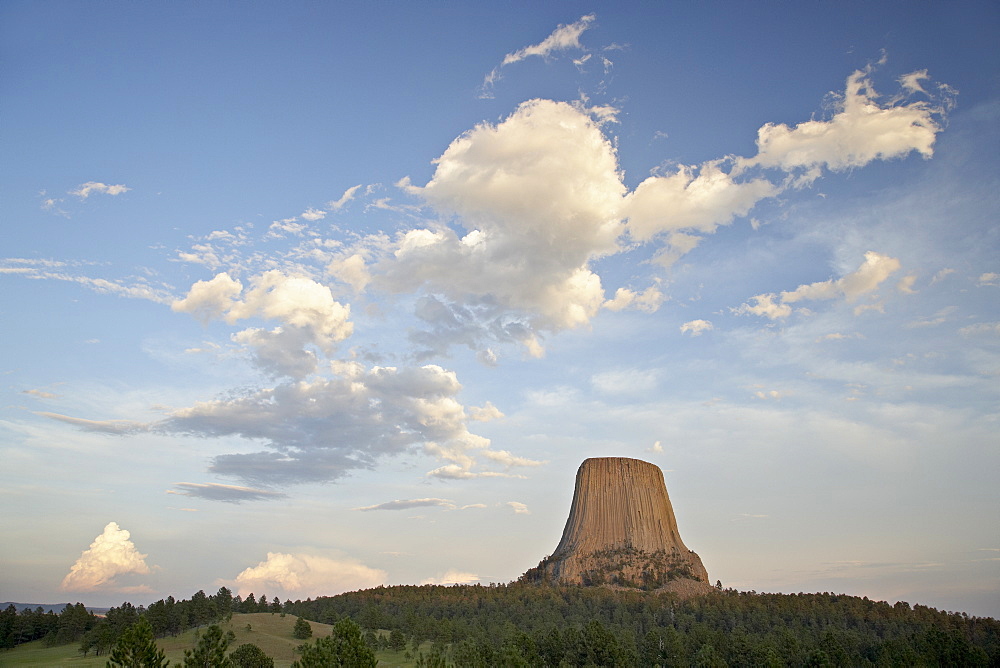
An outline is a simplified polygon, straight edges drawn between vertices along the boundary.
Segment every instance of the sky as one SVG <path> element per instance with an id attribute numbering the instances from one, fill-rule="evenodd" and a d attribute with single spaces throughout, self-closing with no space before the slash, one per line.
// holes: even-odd
<path id="1" fill-rule="evenodd" d="M 1000 617 L 1000 234 L 1000 54 L 995 45 L 1000 9 L 991 2 L 611 3 L 34 2 L 11 0 L 0 5 L 0 393 L 0 600 L 108 606 L 218 590 L 295 600 L 386 584 L 510 582 L 554 550 L 568 515 L 576 469 L 587 456 L 633 456 L 661 467 L 685 543 L 725 587 L 772 592 L 828 591 Z"/>

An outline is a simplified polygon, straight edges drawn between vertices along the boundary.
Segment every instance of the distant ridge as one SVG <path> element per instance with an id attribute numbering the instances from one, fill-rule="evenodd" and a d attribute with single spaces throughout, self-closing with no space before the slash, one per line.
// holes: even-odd
<path id="1" fill-rule="evenodd" d="M 43 612 L 54 612 L 58 614 L 68 605 L 75 605 L 70 603 L 48 604 L 23 603 L 7 601 L 0 603 L 0 610 L 6 609 L 8 606 L 13 605 L 19 614 L 24 609 L 29 609 L 33 611 L 40 607 L 42 608 Z M 100 615 L 105 613 L 111 608 L 105 607 L 97 607 L 85 606 L 87 611 Z"/>
<path id="2" fill-rule="evenodd" d="M 709 584 L 708 574 L 699 556 L 685 546 L 680 536 L 661 470 L 654 464 L 637 459 L 618 457 L 587 458 L 578 469 L 571 510 L 560 542 L 552 554 L 522 576 L 522 581 L 590 585 L 615 585 L 647 589 L 658 588 L 675 581 L 684 580 Z"/>

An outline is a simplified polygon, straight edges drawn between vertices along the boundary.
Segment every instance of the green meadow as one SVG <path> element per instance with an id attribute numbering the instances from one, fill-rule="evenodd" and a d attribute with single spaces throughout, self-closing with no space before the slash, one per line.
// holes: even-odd
<path id="1" fill-rule="evenodd" d="M 296 617 L 292 615 L 281 616 L 277 613 L 254 613 L 250 614 L 234 614 L 230 621 L 219 623 L 224 631 L 232 630 L 237 638 L 229 646 L 230 652 L 246 642 L 255 644 L 274 660 L 276 668 L 288 668 L 296 659 L 295 648 L 305 642 L 330 634 L 332 626 L 316 622 L 310 622 L 314 637 L 305 641 L 293 638 L 292 632 Z M 70 666 L 82 668 L 104 668 L 108 659 L 108 655 L 83 657 L 78 650 L 79 643 L 47 648 L 41 640 L 24 644 L 9 650 L 0 650 L 0 667 L 45 666 Z M 197 636 L 205 627 L 191 629 L 176 636 L 157 639 L 158 646 L 164 650 L 172 665 L 183 663 L 184 649 L 193 649 L 197 643 Z M 388 667 L 402 667 L 414 665 L 415 661 L 406 659 L 403 652 L 382 651 L 377 653 L 381 665 Z"/>

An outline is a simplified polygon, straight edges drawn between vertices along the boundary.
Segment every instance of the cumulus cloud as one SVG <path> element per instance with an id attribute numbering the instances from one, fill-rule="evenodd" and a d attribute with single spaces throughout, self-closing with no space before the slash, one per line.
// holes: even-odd
<path id="1" fill-rule="evenodd" d="M 780 295 L 770 294 L 757 295 L 752 298 L 753 304 L 747 303 L 731 310 L 735 313 L 762 316 L 772 320 L 786 318 L 793 312 L 790 304 L 805 300 L 823 300 L 842 299 L 848 303 L 854 302 L 863 296 L 870 295 L 895 272 L 899 270 L 901 264 L 899 260 L 873 251 L 868 251 L 862 264 L 858 269 L 838 279 L 834 279 L 802 285 L 792 291 L 781 292 Z M 855 315 L 868 310 L 882 310 L 882 303 L 862 304 L 854 309 Z"/>
<path id="2" fill-rule="evenodd" d="M 772 320 L 789 317 L 793 309 L 787 305 L 774 302 L 777 296 L 773 294 L 761 294 L 751 298 L 752 303 L 745 303 L 731 310 L 735 313 L 742 315 L 754 315 L 766 317 Z"/>
<path id="3" fill-rule="evenodd" d="M 307 223 L 298 222 L 298 217 L 294 217 L 273 221 L 269 228 L 266 238 L 271 239 L 278 239 L 283 238 L 288 235 L 298 236 L 302 236 L 309 227 Z M 314 220 L 314 218 L 310 218 L 303 214 L 303 218 L 310 220 Z"/>
<path id="4" fill-rule="evenodd" d="M 594 317 L 605 300 L 600 278 L 588 265 L 591 260 L 617 252 L 622 225 L 617 213 L 624 191 L 612 146 L 591 117 L 571 104 L 532 99 L 498 125 L 482 124 L 455 140 L 438 160 L 432 180 L 423 187 L 405 185 L 406 189 L 442 213 L 451 216 L 466 230 L 460 235 L 450 228 L 410 230 L 393 243 L 391 256 L 376 264 L 373 285 L 392 292 L 412 291 L 418 287 L 430 295 L 419 315 L 437 326 L 433 339 L 482 336 L 520 342 L 539 354 L 537 333 L 584 326 Z"/>
<path id="5" fill-rule="evenodd" d="M 451 569 L 441 575 L 425 579 L 421 581 L 420 585 L 452 585 L 473 584 L 480 581 L 479 576 L 475 573 L 460 571 L 456 569 Z"/>
<path id="6" fill-rule="evenodd" d="M 348 591 L 376 587 L 386 582 L 387 573 L 382 570 L 371 568 L 351 559 L 337 559 L 305 554 L 269 553 L 266 560 L 246 569 L 236 576 L 234 583 L 239 595 L 245 596 L 253 592 L 280 590 L 282 594 L 298 598 L 325 595 L 334 595 Z"/>
<path id="7" fill-rule="evenodd" d="M 470 407 L 468 412 L 471 420 L 485 422 L 496 420 L 504 417 L 504 414 L 490 402 L 486 402 L 482 407 Z"/>
<path id="8" fill-rule="evenodd" d="M 457 507 L 452 500 L 437 498 L 423 498 L 419 499 L 414 499 L 396 500 L 373 505 L 354 508 L 354 510 L 359 511 L 392 510 L 406 510 L 418 507 L 443 507 L 447 509 L 454 509 Z"/>
<path id="9" fill-rule="evenodd" d="M 936 135 L 942 128 L 940 120 L 950 104 L 947 93 L 938 106 L 924 101 L 881 104 L 870 79 L 871 69 L 855 71 L 848 77 L 844 93 L 836 100 L 833 116 L 828 120 L 810 120 L 791 127 L 784 124 L 765 124 L 758 132 L 757 145 L 758 153 L 754 158 L 741 160 L 741 166 L 777 167 L 787 172 L 802 170 L 806 176 L 799 183 L 813 181 L 824 167 L 836 171 L 863 166 L 874 160 L 900 158 L 914 151 L 926 158 L 931 157 Z M 912 94 L 915 84 L 927 77 L 925 72 L 911 74 L 901 80 L 903 85 Z"/>
<path id="10" fill-rule="evenodd" d="M 130 539 L 130 532 L 121 528 L 114 522 L 110 522 L 73 565 L 61 584 L 61 588 L 66 591 L 83 592 L 107 589 L 121 591 L 115 580 L 116 576 L 127 574 L 147 575 L 152 571 L 145 561 L 147 555 L 139 553 L 134 544 Z"/>
<path id="11" fill-rule="evenodd" d="M 81 199 L 86 199 L 93 193 L 101 193 L 115 196 L 131 190 L 124 185 L 110 185 L 99 182 L 95 182 L 91 181 L 80 185 L 76 190 L 69 191 L 69 194 L 79 197 Z"/>
<path id="12" fill-rule="evenodd" d="M 624 201 L 624 213 L 628 220 L 628 232 L 636 241 L 648 241 L 660 234 L 681 232 L 712 233 L 720 226 L 730 223 L 736 216 L 744 216 L 762 199 L 776 195 L 781 190 L 764 177 L 740 181 L 723 169 L 724 160 L 708 161 L 699 167 L 681 166 L 671 176 L 652 176 L 643 181 Z M 683 246 L 691 243 L 690 236 L 679 236 L 674 243 Z"/>
<path id="13" fill-rule="evenodd" d="M 654 285 L 639 293 L 627 288 L 618 288 L 613 299 L 607 300 L 602 306 L 606 309 L 617 312 L 627 309 L 632 309 L 648 313 L 656 312 L 666 299 L 665 295 Z"/>
<path id="14" fill-rule="evenodd" d="M 713 324 L 709 321 L 701 319 L 690 321 L 683 323 L 680 327 L 680 333 L 688 333 L 692 336 L 699 336 L 705 332 L 714 329 Z"/>
<path id="15" fill-rule="evenodd" d="M 327 212 L 319 209 L 311 208 L 311 207 L 301 214 L 301 217 L 306 220 L 312 222 L 323 219 L 327 214 Z"/>
<path id="16" fill-rule="evenodd" d="M 171 494 L 202 498 L 215 501 L 220 501 L 232 503 L 240 503 L 244 501 L 269 500 L 283 498 L 287 495 L 277 492 L 241 486 L 212 483 L 195 483 L 180 482 L 172 484 L 178 490 L 167 490 L 166 494 Z"/>
<path id="17" fill-rule="evenodd" d="M 326 354 L 332 353 L 338 343 L 353 334 L 353 324 L 350 320 L 350 307 L 335 300 L 329 287 L 307 277 L 287 275 L 278 270 L 271 270 L 253 277 L 245 291 L 242 283 L 223 272 L 209 280 L 195 282 L 185 297 L 174 301 L 171 306 L 174 311 L 189 313 L 205 321 L 220 317 L 231 323 L 252 317 L 281 322 L 275 329 L 249 328 L 233 335 L 233 340 L 250 348 L 259 367 L 275 377 L 286 376 L 301 378 L 315 371 L 317 359 L 309 346 L 314 346 Z"/>
<path id="18" fill-rule="evenodd" d="M 861 296 L 872 292 L 893 273 L 899 270 L 901 265 L 899 260 L 873 251 L 868 251 L 862 264 L 858 269 L 837 280 L 829 280 L 800 286 L 794 291 L 781 293 L 782 303 L 792 303 L 802 300 L 820 300 L 842 298 L 849 302 L 854 302 Z"/>

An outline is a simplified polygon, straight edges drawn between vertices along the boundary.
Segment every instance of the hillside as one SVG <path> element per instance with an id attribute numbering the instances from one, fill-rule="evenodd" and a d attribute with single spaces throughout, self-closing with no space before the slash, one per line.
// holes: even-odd
<path id="1" fill-rule="evenodd" d="M 623 666 L 758 665 L 797 666 L 807 665 L 1000 666 L 1000 621 L 902 603 L 890 604 L 842 594 L 763 594 L 725 590 L 683 598 L 672 592 L 603 587 L 543 586 L 518 583 L 504 586 L 413 586 L 383 587 L 291 604 L 289 611 L 307 618 L 328 621 L 348 614 L 364 627 L 397 630 L 409 637 L 433 641 L 445 656 L 461 666 L 530 665 L 619 665 Z"/>
<path id="2" fill-rule="evenodd" d="M 295 659 L 294 649 L 304 641 L 292 638 L 292 628 L 296 618 L 292 616 L 267 613 L 234 614 L 231 620 L 220 624 L 224 630 L 233 630 L 237 639 L 229 646 L 231 650 L 245 643 L 254 643 L 274 659 L 277 668 L 290 666 Z M 0 667 L 15 666 L 72 666 L 82 668 L 105 668 L 108 656 L 96 656 L 82 657 L 78 649 L 78 643 L 47 648 L 42 641 L 35 641 L 0 653 Z M 190 629 L 174 637 L 159 638 L 156 644 L 165 651 L 172 665 L 183 661 L 184 650 L 194 648 L 197 642 L 196 635 L 202 629 Z M 329 634 L 331 626 L 311 621 L 314 637 Z"/>

